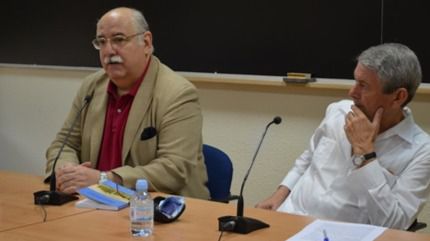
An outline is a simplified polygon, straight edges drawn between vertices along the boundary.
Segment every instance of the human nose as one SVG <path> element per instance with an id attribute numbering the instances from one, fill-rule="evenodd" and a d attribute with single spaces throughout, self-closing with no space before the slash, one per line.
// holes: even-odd
<path id="1" fill-rule="evenodd" d="M 358 88 L 357 84 L 354 84 L 350 89 L 348 93 L 349 96 L 353 98 L 357 98 L 358 96 Z"/>
<path id="2" fill-rule="evenodd" d="M 116 49 L 115 44 L 114 45 L 110 39 L 107 39 L 106 43 L 100 48 L 100 52 L 104 54 L 105 55 L 114 54 L 116 53 Z"/>

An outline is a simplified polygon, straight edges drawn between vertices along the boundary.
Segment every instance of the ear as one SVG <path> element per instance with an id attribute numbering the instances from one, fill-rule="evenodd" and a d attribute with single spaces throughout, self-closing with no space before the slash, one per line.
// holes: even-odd
<path id="1" fill-rule="evenodd" d="M 153 50 L 153 40 L 152 33 L 150 31 L 146 31 L 143 36 L 143 39 L 145 47 L 145 54 L 149 55 L 152 54 Z"/>
<path id="2" fill-rule="evenodd" d="M 408 96 L 408 91 L 404 88 L 398 88 L 393 94 L 393 106 L 395 106 L 401 108 L 403 107 L 404 103 L 406 103 Z"/>

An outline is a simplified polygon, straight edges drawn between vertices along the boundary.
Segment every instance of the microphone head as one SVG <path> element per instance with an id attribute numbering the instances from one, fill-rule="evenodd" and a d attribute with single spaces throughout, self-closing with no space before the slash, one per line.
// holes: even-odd
<path id="1" fill-rule="evenodd" d="M 275 118 L 274 116 L 273 123 L 274 123 L 278 125 L 279 124 L 282 122 L 282 118 L 278 116 L 276 116 Z"/>

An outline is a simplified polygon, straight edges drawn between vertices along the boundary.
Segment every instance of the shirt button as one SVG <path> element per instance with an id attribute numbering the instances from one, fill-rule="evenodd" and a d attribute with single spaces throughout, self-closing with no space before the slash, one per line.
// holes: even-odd
<path id="1" fill-rule="evenodd" d="M 120 113 L 123 111 L 121 109 L 117 109 L 117 112 Z"/>

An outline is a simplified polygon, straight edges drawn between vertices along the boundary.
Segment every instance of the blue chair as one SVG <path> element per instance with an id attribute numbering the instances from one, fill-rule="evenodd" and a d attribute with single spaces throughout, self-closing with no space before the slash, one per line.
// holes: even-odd
<path id="1" fill-rule="evenodd" d="M 221 202 L 228 202 L 230 199 L 230 190 L 232 179 L 233 172 L 233 168 L 232 163 L 228 155 L 219 149 L 209 145 L 205 144 L 203 146 L 203 152 L 206 166 L 207 170 L 208 179 L 207 186 L 210 192 L 211 200 Z"/>

